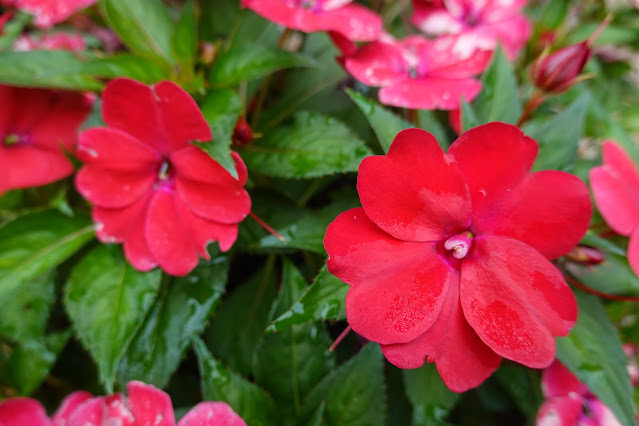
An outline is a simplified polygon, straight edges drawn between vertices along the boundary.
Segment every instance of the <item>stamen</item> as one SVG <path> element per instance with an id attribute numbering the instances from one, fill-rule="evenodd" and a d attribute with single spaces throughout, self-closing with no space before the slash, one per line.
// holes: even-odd
<path id="1" fill-rule="evenodd" d="M 168 161 L 164 161 L 161 165 L 160 172 L 159 170 L 158 176 L 160 180 L 166 180 L 168 177 L 170 167 L 170 163 Z"/>
<path id="2" fill-rule="evenodd" d="M 443 244 L 445 249 L 453 252 L 452 255 L 457 259 L 463 259 L 467 255 L 471 248 L 472 244 L 473 234 L 467 231 L 450 238 Z"/>

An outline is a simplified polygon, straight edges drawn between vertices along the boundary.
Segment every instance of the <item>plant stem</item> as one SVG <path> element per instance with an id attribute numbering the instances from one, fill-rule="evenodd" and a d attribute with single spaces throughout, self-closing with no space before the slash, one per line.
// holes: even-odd
<path id="1" fill-rule="evenodd" d="M 611 300 L 624 301 L 639 302 L 639 297 L 627 296 L 623 296 L 610 294 L 598 291 L 588 287 L 582 283 L 567 274 L 565 277 L 567 282 L 576 287 L 584 291 L 597 296 Z"/>
<path id="2" fill-rule="evenodd" d="M 340 334 L 329 348 L 328 351 L 332 353 L 341 342 L 350 332 L 352 328 L 349 324 L 344 331 Z"/>
<path id="3" fill-rule="evenodd" d="M 535 90 L 525 105 L 524 110 L 517 123 L 518 128 L 529 118 L 530 114 L 534 111 L 544 102 L 545 98 L 545 94 L 541 91 Z"/>

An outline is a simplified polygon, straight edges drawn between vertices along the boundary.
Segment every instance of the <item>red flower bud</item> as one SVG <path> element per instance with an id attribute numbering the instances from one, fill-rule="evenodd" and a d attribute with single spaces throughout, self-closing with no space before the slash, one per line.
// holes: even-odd
<path id="1" fill-rule="evenodd" d="M 587 265 L 596 265 L 602 263 L 605 259 L 603 252 L 599 249 L 582 245 L 578 245 L 565 256 L 572 261 L 582 264 Z"/>
<path id="2" fill-rule="evenodd" d="M 233 145 L 239 146 L 246 145 L 251 143 L 253 139 L 253 133 L 251 128 L 246 120 L 245 116 L 241 116 L 236 123 L 232 137 L 232 141 Z"/>

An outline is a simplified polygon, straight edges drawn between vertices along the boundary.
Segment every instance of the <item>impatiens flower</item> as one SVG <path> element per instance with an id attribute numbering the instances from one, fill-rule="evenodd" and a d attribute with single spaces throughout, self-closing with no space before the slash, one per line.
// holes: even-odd
<path id="1" fill-rule="evenodd" d="M 592 169 L 590 173 L 590 182 L 596 206 L 607 223 L 614 231 L 624 236 L 630 236 L 628 251 L 628 260 L 634 272 L 639 275 L 639 173 L 634 163 L 621 147 L 610 140 L 603 143 L 603 165 Z"/>
<path id="2" fill-rule="evenodd" d="M 542 390 L 546 400 L 541 407 L 536 420 L 536 426 L 571 426 L 575 425 L 586 426 L 621 426 L 610 409 L 591 393 L 584 384 L 579 381 L 560 361 L 555 361 L 542 372 Z"/>
<path id="3" fill-rule="evenodd" d="M 348 39 L 354 41 L 372 41 L 378 38 L 382 29 L 382 20 L 376 13 L 349 0 L 242 0 L 242 5 L 252 10 L 259 15 L 282 26 L 305 32 L 330 31 L 338 32 Z"/>
<path id="4" fill-rule="evenodd" d="M 77 11 L 93 4 L 98 0 L 2 0 L 3 5 L 13 6 L 28 13 L 34 15 L 34 22 L 37 27 L 44 28 L 50 27 L 57 23 L 65 20 Z"/>
<path id="5" fill-rule="evenodd" d="M 77 34 L 61 32 L 46 34 L 36 37 L 29 35 L 22 35 L 16 40 L 13 46 L 13 50 L 18 51 L 47 50 L 58 50 L 81 51 L 86 49 L 86 44 L 83 37 Z"/>
<path id="6" fill-rule="evenodd" d="M 412 21 L 417 27 L 428 35 L 437 36 L 449 34 L 460 35 L 458 42 L 453 49 L 454 51 L 475 48 L 494 50 L 499 42 L 502 45 L 508 57 L 512 60 L 523 47 L 531 35 L 531 25 L 527 19 L 520 11 L 529 0 L 445 0 L 439 1 L 413 0 L 414 10 Z"/>
<path id="7" fill-rule="evenodd" d="M 251 211 L 251 199 L 243 187 L 247 178 L 247 169 L 238 154 L 232 153 L 239 179 L 235 178 L 218 163 L 198 147 L 191 145 L 190 141 L 210 141 L 211 132 L 195 101 L 178 86 L 170 82 L 161 82 L 152 87 L 127 79 L 118 79 L 111 82 L 104 91 L 102 109 L 104 121 L 109 127 L 88 129 L 79 136 L 78 156 L 85 164 L 76 177 L 76 186 L 79 192 L 94 204 L 93 218 L 97 225 L 97 236 L 103 243 L 123 242 L 126 259 L 137 269 L 147 271 L 158 265 L 169 274 L 186 275 L 197 265 L 198 255 L 208 259 L 207 244 L 217 240 L 222 251 L 227 251 L 237 239 L 238 225 Z"/>
<path id="8" fill-rule="evenodd" d="M 530 172 L 538 150 L 538 144 L 514 126 L 502 123 L 491 123 L 464 132 L 444 154 L 433 135 L 418 129 L 404 130 L 397 135 L 387 155 L 367 157 L 360 164 L 357 187 L 362 207 L 343 212 L 328 227 L 324 242 L 329 257 L 328 270 L 350 285 L 345 304 L 348 321 L 354 331 L 368 339 L 379 343 L 386 358 L 399 368 L 418 368 L 427 360 L 435 363 L 444 382 L 453 391 L 460 392 L 479 385 L 497 368 L 503 357 L 533 368 L 544 368 L 554 360 L 555 336 L 565 336 L 577 320 L 577 307 L 574 296 L 560 272 L 550 261 L 570 251 L 588 229 L 591 207 L 586 185 L 575 176 L 559 171 Z"/>
<path id="9" fill-rule="evenodd" d="M 0 85 L 0 171 L 0 195 L 6 190 L 44 185 L 69 176 L 74 170 L 67 156 L 72 152 L 81 125 L 91 111 L 91 100 L 81 93 L 51 90 L 12 87 Z"/>
<path id="10" fill-rule="evenodd" d="M 472 49 L 469 53 L 455 53 L 452 48 L 458 42 L 456 37 L 443 37 L 433 40 L 429 40 L 422 37 L 414 36 L 401 40 L 394 40 L 387 37 L 364 46 L 351 56 L 346 57 L 344 64 L 349 73 L 364 84 L 375 87 L 380 85 L 379 100 L 383 104 L 414 109 L 440 109 L 449 110 L 459 108 L 461 98 L 470 101 L 480 92 L 481 83 L 472 77 L 482 72 L 488 63 L 491 55 L 490 51 Z"/>
<path id="11" fill-rule="evenodd" d="M 0 426 L 84 426 L 88 425 L 103 426 L 119 425 L 124 426 L 176 426 L 173 406 L 169 395 L 151 385 L 136 381 L 132 381 L 127 384 L 128 396 L 121 394 L 97 397 L 83 391 L 74 392 L 67 397 L 51 419 L 47 417 L 44 409 L 38 401 L 28 398 L 12 398 L 0 403 Z M 194 407 L 178 422 L 177 426 L 246 426 L 244 420 L 225 402 L 207 402 L 200 403 Z"/>

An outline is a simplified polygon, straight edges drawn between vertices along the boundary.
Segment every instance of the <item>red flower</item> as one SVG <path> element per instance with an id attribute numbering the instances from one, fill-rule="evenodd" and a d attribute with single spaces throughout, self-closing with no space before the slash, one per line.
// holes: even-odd
<path id="1" fill-rule="evenodd" d="M 449 34 L 459 35 L 458 43 L 454 49 L 478 48 L 492 50 L 501 42 L 507 56 L 512 60 L 523 47 L 529 38 L 532 30 L 531 25 L 527 19 L 521 12 L 528 0 L 447 0 L 439 1 L 413 0 L 414 10 L 412 22 L 425 33 L 434 36 Z"/>
<path id="2" fill-rule="evenodd" d="M 86 163 L 76 177 L 76 185 L 79 192 L 94 204 L 93 218 L 97 225 L 97 237 L 104 242 L 124 242 L 124 252 L 130 263 L 139 270 L 149 270 L 158 265 L 169 274 L 186 275 L 197 265 L 199 255 L 208 259 L 207 242 L 218 241 L 221 251 L 227 251 L 237 239 L 238 225 L 251 210 L 251 200 L 243 187 L 247 178 L 247 170 L 239 155 L 233 153 L 239 180 L 235 179 L 218 163 L 197 147 L 190 145 L 189 141 L 207 141 L 211 139 L 210 129 L 193 99 L 178 86 L 170 82 L 161 82 L 152 88 L 128 79 L 119 79 L 111 82 L 103 93 L 103 119 L 109 127 L 88 129 L 81 134 L 78 146 L 78 157 Z"/>
<path id="3" fill-rule="evenodd" d="M 577 318 L 577 306 L 573 295 L 560 273 L 549 260 L 565 255 L 580 239 L 588 227 L 591 209 L 587 186 L 576 177 L 560 171 L 529 172 L 537 154 L 538 144 L 515 127 L 504 123 L 491 123 L 464 132 L 444 154 L 433 136 L 419 129 L 409 129 L 398 133 L 387 155 L 367 157 L 360 166 L 357 185 L 362 207 L 343 212 L 328 226 L 324 244 L 329 255 L 328 270 L 351 286 L 346 298 L 347 318 L 354 331 L 366 338 L 379 343 L 387 359 L 399 368 L 418 368 L 427 360 L 435 363 L 443 380 L 451 390 L 458 392 L 477 386 L 495 370 L 503 357 L 533 368 L 544 368 L 553 361 L 555 349 L 554 336 L 566 336 Z"/>
<path id="4" fill-rule="evenodd" d="M 144 425 L 165 426 L 172 426 L 176 425 L 172 402 L 167 394 L 151 385 L 136 381 L 132 381 L 127 384 L 128 398 L 121 394 L 93 398 L 88 392 L 80 391 L 72 393 L 64 400 L 52 419 L 48 418 L 44 409 L 38 401 L 28 398 L 11 398 L 0 403 L 0 425 L 5 426 L 67 426 L 106 425 L 118 424 L 124 426 Z M 213 426 L 217 425 L 246 426 L 245 421 L 224 402 L 202 402 L 194 407 L 178 422 L 176 426 Z"/>
<path id="5" fill-rule="evenodd" d="M 97 2 L 97 0 L 1 0 L 3 4 L 16 7 L 28 13 L 33 14 L 35 18 L 34 22 L 37 27 L 43 28 L 50 27 L 57 23 L 65 20 L 78 10 L 89 6 Z"/>
<path id="6" fill-rule="evenodd" d="M 44 185 L 59 180 L 73 173 L 73 166 L 67 157 L 76 141 L 79 127 L 91 111 L 91 101 L 81 93 L 39 89 L 19 88 L 0 85 L 0 171 L 0 194 L 6 190 Z"/>
<path id="7" fill-rule="evenodd" d="M 610 409 L 591 393 L 584 384 L 579 381 L 560 361 L 555 361 L 542 372 L 542 390 L 546 400 L 539 410 L 536 421 L 536 426 L 565 425 L 602 426 L 621 426 Z"/>
<path id="8" fill-rule="evenodd" d="M 382 19 L 372 11 L 349 0 L 242 0 L 242 4 L 264 18 L 286 27 L 305 32 L 330 31 L 338 32 L 347 38 L 354 41 L 372 41 L 378 38 L 382 29 Z"/>
<path id="9" fill-rule="evenodd" d="M 639 173 L 635 165 L 628 155 L 618 145 L 611 141 L 606 141 L 603 145 L 603 165 L 592 169 L 590 173 L 590 182 L 596 206 L 607 223 L 614 231 L 622 235 L 630 237 L 628 249 L 628 260 L 634 272 L 639 276 Z"/>
<path id="10" fill-rule="evenodd" d="M 483 70 L 490 59 L 491 52 L 481 50 L 458 54 L 451 50 L 456 43 L 455 37 L 444 37 L 433 40 L 415 36 L 400 40 L 395 40 L 387 37 L 383 40 L 373 42 L 364 46 L 351 56 L 346 57 L 344 64 L 346 69 L 357 79 L 369 86 L 381 86 L 379 93 L 380 102 L 384 104 L 415 109 L 442 109 L 449 110 L 459 108 L 461 98 L 471 101 L 479 92 L 481 88 L 480 82 L 472 78 Z"/>

